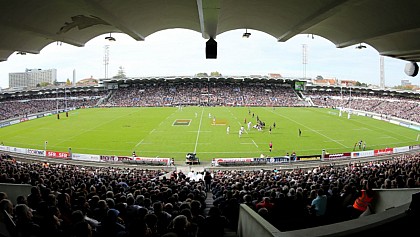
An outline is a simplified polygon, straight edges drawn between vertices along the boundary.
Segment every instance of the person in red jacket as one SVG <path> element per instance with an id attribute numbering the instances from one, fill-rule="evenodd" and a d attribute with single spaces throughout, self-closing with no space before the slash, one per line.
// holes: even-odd
<path id="1" fill-rule="evenodd" d="M 270 198 L 268 197 L 264 197 L 262 201 L 256 204 L 256 210 L 259 210 L 261 208 L 265 208 L 269 211 L 273 210 L 274 204 L 270 202 Z"/>

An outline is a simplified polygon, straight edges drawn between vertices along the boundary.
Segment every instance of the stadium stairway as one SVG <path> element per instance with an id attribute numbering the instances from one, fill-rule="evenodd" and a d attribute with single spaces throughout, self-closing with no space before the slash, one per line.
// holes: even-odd
<path id="1" fill-rule="evenodd" d="M 205 201 L 206 205 L 206 208 L 204 210 L 204 216 L 207 216 L 210 209 L 210 208 L 214 206 L 213 203 L 213 194 L 211 192 L 207 192 L 207 197 Z M 236 237 L 238 236 L 235 230 L 229 228 L 225 228 L 225 230 L 224 237 Z"/>
<path id="2" fill-rule="evenodd" d="M 205 170 L 206 166 L 207 165 L 203 164 L 201 165 L 192 165 L 194 166 L 188 165 L 177 165 L 177 172 L 181 171 L 185 174 L 189 173 L 191 171 L 198 172 L 202 172 Z M 207 216 L 210 209 L 210 208 L 214 206 L 213 203 L 214 202 L 213 195 L 211 192 L 207 192 L 206 200 L 205 201 L 206 207 L 205 207 L 203 215 Z M 237 237 L 237 235 L 236 230 L 228 228 L 225 228 L 225 232 L 224 237 Z M 208 167 L 209 163 L 207 166 Z"/>

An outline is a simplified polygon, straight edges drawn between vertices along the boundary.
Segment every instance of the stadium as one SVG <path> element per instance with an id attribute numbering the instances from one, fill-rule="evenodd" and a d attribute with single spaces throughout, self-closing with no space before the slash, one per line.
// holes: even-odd
<path id="1" fill-rule="evenodd" d="M 185 236 L 203 237 L 218 236 L 342 236 L 407 235 L 415 232 L 420 210 L 420 92 L 357 86 L 336 82 L 328 85 L 317 84 L 305 76 L 301 78 L 284 77 L 280 75 L 229 76 L 218 74 L 208 76 L 104 77 L 96 85 L 90 77 L 83 86 L 74 83 L 14 88 L 0 91 L 0 237 L 31 236 L 97 237 L 110 236 L 148 236 L 152 237 Z M 205 52 L 206 59 L 217 59 L 216 36 L 231 30 L 245 28 L 244 38 L 250 38 L 249 28 L 258 29 L 284 42 L 298 34 L 317 35 L 324 37 L 340 48 L 356 44 L 356 49 L 366 48 L 362 43 L 371 44 L 381 55 L 408 61 L 405 71 L 408 76 L 417 76 L 419 53 L 417 12 L 420 6 L 416 1 L 409 1 L 404 6 L 391 1 L 345 1 L 293 3 L 272 1 L 258 6 L 252 1 L 133 1 L 119 5 L 115 2 L 90 0 L 67 3 L 32 3 L 24 1 L 0 3 L 5 13 L 0 19 L 5 34 L 0 40 L 0 58 L 3 62 L 14 52 L 20 55 L 37 54 L 47 45 L 52 43 L 82 46 L 94 37 L 107 33 L 106 40 L 116 41 L 114 33 L 124 33 L 138 41 L 160 30 L 180 27 L 198 32 L 206 39 Z"/>

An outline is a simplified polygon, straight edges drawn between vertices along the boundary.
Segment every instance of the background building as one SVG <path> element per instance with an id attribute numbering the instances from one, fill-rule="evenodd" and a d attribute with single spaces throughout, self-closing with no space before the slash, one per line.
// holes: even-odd
<path id="1" fill-rule="evenodd" d="M 411 82 L 409 80 L 405 79 L 403 80 L 401 80 L 401 86 L 410 86 L 411 84 Z"/>
<path id="2" fill-rule="evenodd" d="M 46 85 L 55 83 L 57 79 L 57 70 L 55 69 L 41 70 L 43 69 L 26 69 L 25 72 L 11 73 L 9 73 L 9 86 L 10 88 L 19 87 L 34 87 Z"/>

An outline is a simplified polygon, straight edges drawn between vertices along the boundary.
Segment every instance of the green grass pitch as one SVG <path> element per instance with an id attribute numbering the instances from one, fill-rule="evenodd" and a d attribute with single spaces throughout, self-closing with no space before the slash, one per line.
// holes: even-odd
<path id="1" fill-rule="evenodd" d="M 183 107 L 182 109 L 172 107 L 168 108 L 99 108 L 70 111 L 68 118 L 62 113 L 59 120 L 54 116 L 41 118 L 0 129 L 0 141 L 9 146 L 44 149 L 44 141 L 48 141 L 47 150 L 67 151 L 70 146 L 75 153 L 130 156 L 134 150 L 138 156 L 149 157 L 172 157 L 179 161 L 184 160 L 187 152 L 196 152 L 201 161 L 208 161 L 213 158 L 228 157 L 258 157 L 262 154 L 270 156 L 281 156 L 294 151 L 299 155 L 320 154 L 322 149 L 332 153 L 353 151 L 354 144 L 359 140 L 366 141 L 366 150 L 417 144 L 418 131 L 365 117 L 353 115 L 349 120 L 346 113 L 340 118 L 337 110 L 314 108 L 216 107 Z M 255 129 L 248 130 L 244 121 L 250 121 L 255 124 L 257 116 L 266 123 L 266 127 L 262 132 Z M 244 134 L 240 138 L 238 132 L 242 124 L 245 128 Z M 276 126 L 270 135 L 268 127 L 275 122 Z M 273 144 L 273 151 L 269 152 L 270 140 Z M 230 134 L 226 133 L 226 126 L 230 126 Z M 298 128 L 303 132 L 300 138 L 298 135 Z M 217 119 L 213 125 L 213 117 Z"/>

